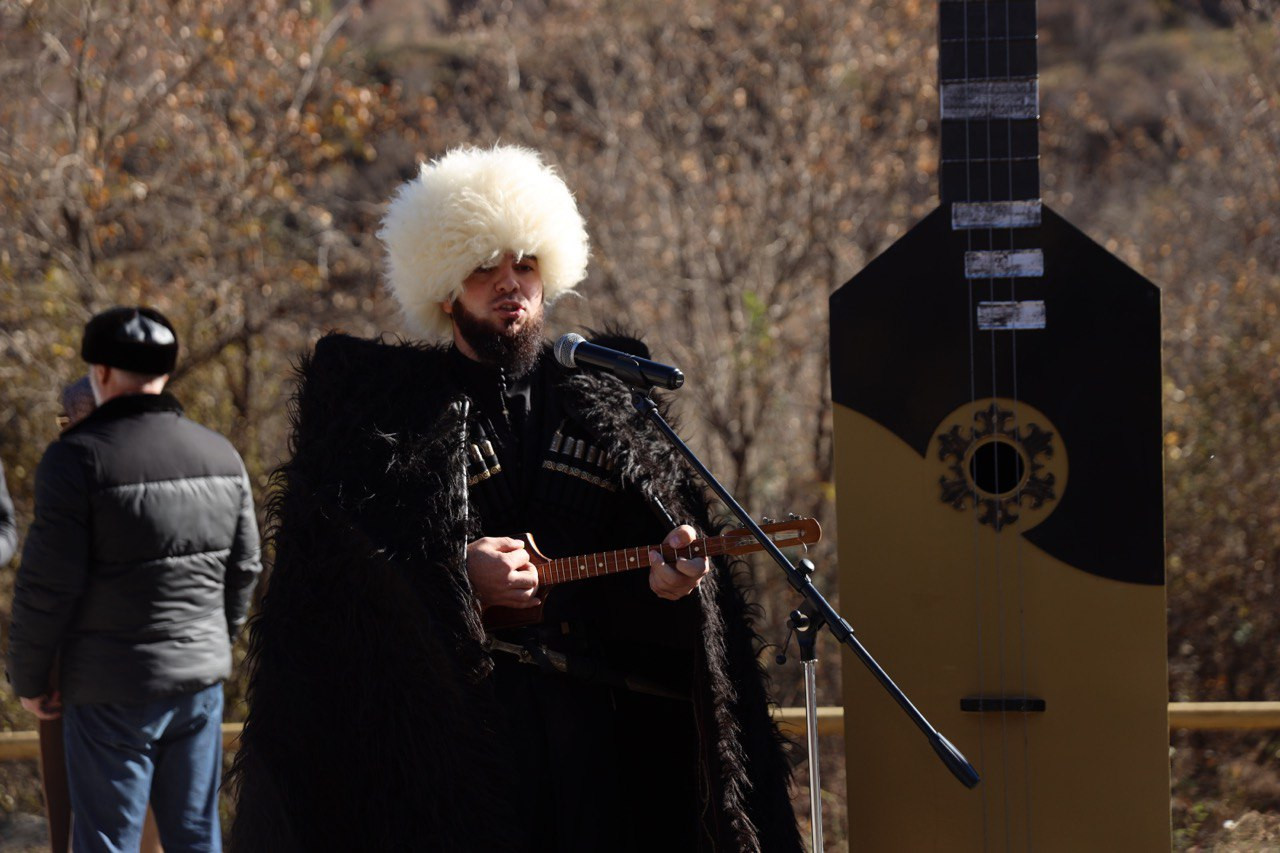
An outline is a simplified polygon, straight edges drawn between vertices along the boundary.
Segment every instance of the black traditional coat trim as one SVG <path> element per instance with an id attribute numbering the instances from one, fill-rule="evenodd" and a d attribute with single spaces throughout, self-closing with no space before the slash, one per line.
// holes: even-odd
<path id="1" fill-rule="evenodd" d="M 486 678 L 492 667 L 467 576 L 466 399 L 450 378 L 445 348 L 327 335 L 300 367 L 300 387 L 293 406 L 293 459 L 278 469 L 269 515 L 275 562 L 259 614 L 251 621 L 249 711 L 231 778 L 237 793 L 237 811 L 229 841 L 232 850 L 378 849 L 501 850 L 510 846 L 503 808 L 503 763 L 488 735 L 496 718 Z M 693 701 L 699 717 L 704 830 L 694 849 L 800 851 L 801 847 L 789 800 L 789 766 L 769 712 L 750 611 L 728 565 L 718 565 L 699 590 L 700 629 Z M 628 388 L 604 373 L 561 371 L 565 408 L 618 456 L 622 478 L 676 520 L 711 530 L 703 493 L 653 426 L 633 411 Z M 632 340 L 607 339 L 614 348 L 643 347 Z"/>

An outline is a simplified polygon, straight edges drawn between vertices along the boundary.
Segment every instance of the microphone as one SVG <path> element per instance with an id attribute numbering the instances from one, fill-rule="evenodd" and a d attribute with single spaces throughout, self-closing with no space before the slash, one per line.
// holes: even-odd
<path id="1" fill-rule="evenodd" d="M 562 365 L 569 368 L 592 366 L 608 371 L 629 384 L 644 388 L 659 387 L 670 390 L 681 388 L 685 376 L 678 368 L 658 363 L 623 352 L 587 342 L 582 336 L 575 333 L 567 333 L 557 340 L 554 346 L 554 358 Z"/>

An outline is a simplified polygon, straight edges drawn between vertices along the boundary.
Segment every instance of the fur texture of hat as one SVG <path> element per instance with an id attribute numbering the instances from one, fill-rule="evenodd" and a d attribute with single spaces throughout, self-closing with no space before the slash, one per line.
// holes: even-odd
<path id="1" fill-rule="evenodd" d="M 391 201 L 378 234 L 386 247 L 387 281 L 412 331 L 433 342 L 451 339 L 452 323 L 440 306 L 459 297 L 464 279 L 477 268 L 497 261 L 505 252 L 537 257 L 545 302 L 550 303 L 585 278 L 589 248 L 585 225 L 569 189 L 554 168 L 543 163 L 536 151 L 512 146 L 498 146 L 491 149 L 459 148 L 422 167 L 420 174 L 400 187 Z"/>

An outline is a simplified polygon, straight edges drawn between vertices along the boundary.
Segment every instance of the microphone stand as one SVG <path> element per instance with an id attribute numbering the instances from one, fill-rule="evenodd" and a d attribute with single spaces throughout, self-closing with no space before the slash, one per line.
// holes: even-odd
<path id="1" fill-rule="evenodd" d="M 796 636 L 800 652 L 805 684 L 806 725 L 811 827 L 811 853 L 823 853 L 824 846 L 821 795 L 819 744 L 817 727 L 816 642 L 818 632 L 825 623 L 821 615 L 815 613 L 806 603 L 789 614 L 788 626 Z M 806 558 L 799 562 L 798 570 L 808 577 L 815 572 L 815 565 Z M 785 652 L 777 657 L 779 663 L 785 662 Z"/>
<path id="2" fill-rule="evenodd" d="M 763 549 L 781 568 L 789 583 L 804 599 L 801 607 L 792 613 L 792 625 L 801 646 L 806 672 L 806 717 L 809 729 L 808 740 L 811 787 L 811 813 L 817 825 L 821 820 L 820 792 L 816 790 L 818 759 L 816 729 L 816 689 L 811 677 L 817 660 L 812 648 L 818 631 L 825 626 L 841 644 L 848 646 L 922 733 L 941 761 L 966 788 L 974 788 L 980 780 L 979 775 L 962 753 L 936 730 L 904 694 L 854 635 L 854 631 L 812 583 L 811 571 L 802 571 L 794 566 L 679 436 L 662 415 L 651 396 L 652 386 L 647 389 L 632 387 L 632 402 L 637 411 L 654 423 L 717 496 L 755 537 Z M 821 851 L 821 826 L 815 826 L 813 830 L 815 840 L 814 851 Z M 643 386 L 633 378 L 626 378 L 634 386 Z"/>

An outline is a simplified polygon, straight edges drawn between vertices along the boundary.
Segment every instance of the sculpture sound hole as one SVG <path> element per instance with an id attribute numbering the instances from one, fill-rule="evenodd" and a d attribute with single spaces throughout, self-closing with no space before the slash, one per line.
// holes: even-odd
<path id="1" fill-rule="evenodd" d="M 1024 462 L 1022 455 L 1012 443 L 998 440 L 986 443 L 975 449 L 969 463 L 969 472 L 973 482 L 978 488 L 989 494 L 1002 496 L 1014 491 L 1022 479 L 1024 472 Z"/>
<path id="2" fill-rule="evenodd" d="M 997 400 L 964 408 L 943 423 L 937 435 L 937 457 L 943 469 L 939 480 L 941 501 L 960 511 L 974 508 L 978 524 L 990 525 L 997 531 L 1018 521 L 1022 509 L 1039 510 L 1058 497 L 1055 473 L 1046 467 L 1055 456 L 1054 432 L 1041 425 L 1040 416 L 1028 408 L 1019 420 L 1013 408 L 1002 408 Z"/>

